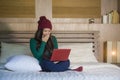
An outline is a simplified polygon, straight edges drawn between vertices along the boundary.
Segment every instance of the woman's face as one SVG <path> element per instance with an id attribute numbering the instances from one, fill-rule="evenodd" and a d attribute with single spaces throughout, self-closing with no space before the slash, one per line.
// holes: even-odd
<path id="1" fill-rule="evenodd" d="M 52 34 L 51 33 L 51 29 L 49 28 L 44 28 L 43 30 L 43 34 L 44 36 Z"/>

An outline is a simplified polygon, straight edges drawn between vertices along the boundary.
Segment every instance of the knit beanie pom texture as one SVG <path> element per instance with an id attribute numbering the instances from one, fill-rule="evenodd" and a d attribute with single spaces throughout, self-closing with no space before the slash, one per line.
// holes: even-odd
<path id="1" fill-rule="evenodd" d="M 41 16 L 39 21 L 38 22 L 38 29 L 41 29 L 48 28 L 52 29 L 52 25 L 50 21 L 51 20 L 48 20 L 45 16 Z"/>

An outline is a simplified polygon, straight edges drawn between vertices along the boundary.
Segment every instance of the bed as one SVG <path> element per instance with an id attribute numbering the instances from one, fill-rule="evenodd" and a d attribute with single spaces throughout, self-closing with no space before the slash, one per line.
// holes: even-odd
<path id="1" fill-rule="evenodd" d="M 70 69 L 73 69 L 78 67 L 81 66 L 83 67 L 83 71 L 82 72 L 74 71 L 70 70 L 62 72 L 45 72 L 39 71 L 40 67 L 36 67 L 36 65 L 38 65 L 37 61 L 33 58 L 31 52 L 29 48 L 29 41 L 31 37 L 33 37 L 35 32 L 24 32 L 26 31 L 20 32 L 15 32 L 11 31 L 9 32 L 0 32 L 0 43 L 1 41 L 0 50 L 0 80 L 120 80 L 120 68 L 115 65 L 107 63 L 103 63 L 99 62 L 99 32 L 97 31 L 76 31 L 78 32 L 72 31 L 53 31 L 53 36 L 54 34 L 57 38 L 59 46 L 59 48 L 71 48 L 71 52 L 69 58 L 71 62 Z M 12 58 L 13 62 L 16 61 L 18 62 L 20 60 L 20 63 L 18 64 L 17 65 L 13 63 L 12 65 L 5 65 L 11 61 Z M 26 55 L 25 58 L 23 58 L 23 55 Z M 16 65 L 16 66 L 13 67 L 13 65 Z M 21 59 L 22 60 L 24 61 L 21 62 Z M 22 59 L 21 57 L 22 55 Z M 16 56 L 16 60 L 15 58 Z M 27 62 L 28 60 L 28 64 Z M 34 63 L 34 67 L 33 65 Z"/>

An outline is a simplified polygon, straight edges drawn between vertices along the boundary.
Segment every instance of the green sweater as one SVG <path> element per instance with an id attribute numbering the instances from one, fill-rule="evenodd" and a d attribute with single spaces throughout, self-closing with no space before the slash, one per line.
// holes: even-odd
<path id="1" fill-rule="evenodd" d="M 41 61 L 42 57 L 46 44 L 46 42 L 42 41 L 38 50 L 36 50 L 37 41 L 33 38 L 31 38 L 30 41 L 30 48 L 33 55 L 33 56 L 39 60 L 39 63 Z M 55 36 L 52 36 L 52 40 L 53 42 L 54 48 L 58 48 L 58 45 L 57 40 Z"/>

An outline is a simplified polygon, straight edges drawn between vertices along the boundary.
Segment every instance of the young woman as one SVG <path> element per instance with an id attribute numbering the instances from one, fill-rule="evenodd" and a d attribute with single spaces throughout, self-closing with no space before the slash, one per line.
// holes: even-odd
<path id="1" fill-rule="evenodd" d="M 35 37 L 30 39 L 30 48 L 34 57 L 38 59 L 41 67 L 42 67 L 42 71 L 51 72 L 55 72 L 64 71 L 68 70 L 70 63 L 70 61 L 69 60 L 56 62 L 50 61 L 50 60 L 52 53 L 53 49 L 59 48 L 58 47 L 58 45 L 56 37 L 51 34 L 52 29 L 52 25 L 50 21 L 51 20 L 48 20 L 45 16 L 41 16 L 39 21 L 38 22 L 38 30 L 36 32 Z"/>

